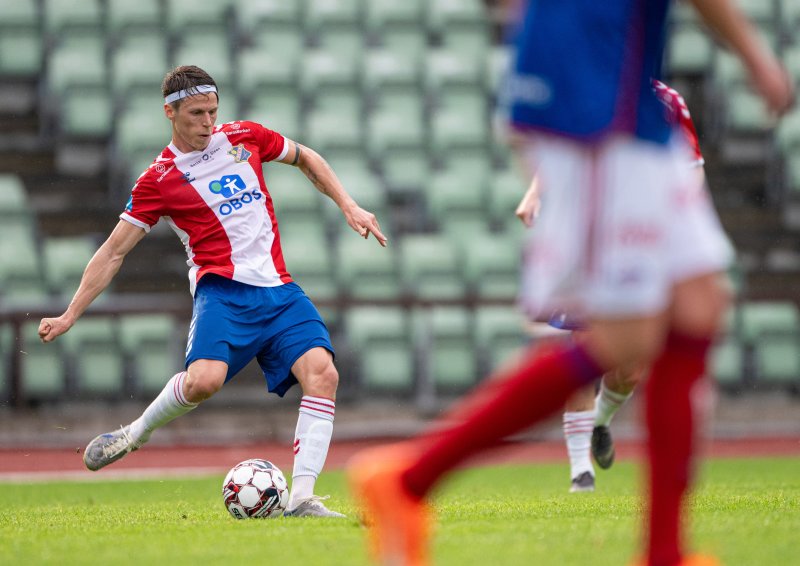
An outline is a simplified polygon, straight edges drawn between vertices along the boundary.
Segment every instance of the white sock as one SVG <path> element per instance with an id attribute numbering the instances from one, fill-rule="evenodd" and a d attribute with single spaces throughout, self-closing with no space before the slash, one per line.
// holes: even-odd
<path id="1" fill-rule="evenodd" d="M 291 490 L 287 509 L 292 510 L 303 500 L 313 495 L 315 483 L 324 465 L 331 440 L 335 410 L 335 401 L 319 397 L 303 396 L 301 400 L 294 442 L 294 449 L 295 455 Z"/>
<path id="2" fill-rule="evenodd" d="M 632 392 L 625 394 L 617 393 L 607 388 L 602 380 L 600 389 L 596 398 L 595 407 L 596 414 L 594 426 L 608 426 L 613 416 L 631 396 Z"/>
<path id="3" fill-rule="evenodd" d="M 595 474 L 590 455 L 591 438 L 595 420 L 594 411 L 582 411 L 580 412 L 565 412 L 563 416 L 563 430 L 566 442 L 570 464 L 570 476 L 572 480 L 588 470 L 594 477 Z"/>
<path id="4" fill-rule="evenodd" d="M 146 409 L 140 417 L 131 423 L 130 428 L 131 437 L 140 445 L 148 441 L 153 431 L 174 419 L 194 409 L 198 404 L 187 401 L 183 392 L 183 388 L 187 372 L 180 372 L 172 377 L 167 383 L 162 391 Z"/>

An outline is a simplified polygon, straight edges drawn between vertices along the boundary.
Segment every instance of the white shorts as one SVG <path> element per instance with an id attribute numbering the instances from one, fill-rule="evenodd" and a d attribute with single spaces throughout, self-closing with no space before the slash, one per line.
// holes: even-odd
<path id="1" fill-rule="evenodd" d="M 555 310 L 586 318 L 644 316 L 658 313 L 667 307 L 673 283 L 692 277 L 726 270 L 733 259 L 733 248 L 721 227 L 700 171 L 690 166 L 685 146 L 681 140 L 665 146 L 621 136 L 614 137 L 600 145 L 589 146 L 549 136 L 527 137 L 521 146 L 523 159 L 529 176 L 538 175 L 541 200 L 541 212 L 525 243 L 520 301 L 531 319 L 545 320 Z"/>

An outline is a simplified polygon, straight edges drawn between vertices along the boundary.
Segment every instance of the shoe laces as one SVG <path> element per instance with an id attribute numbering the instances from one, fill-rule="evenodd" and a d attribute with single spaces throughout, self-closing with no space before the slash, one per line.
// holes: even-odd
<path id="1" fill-rule="evenodd" d="M 117 455 L 124 450 L 128 452 L 131 451 L 132 445 L 132 438 L 126 431 L 124 426 L 120 426 L 120 435 L 112 442 L 103 446 L 103 453 L 106 458 L 110 458 Z"/>

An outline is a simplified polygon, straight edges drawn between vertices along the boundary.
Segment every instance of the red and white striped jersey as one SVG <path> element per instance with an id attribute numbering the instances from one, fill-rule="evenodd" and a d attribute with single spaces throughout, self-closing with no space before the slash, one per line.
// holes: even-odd
<path id="1" fill-rule="evenodd" d="M 704 160 L 699 144 L 698 136 L 687 105 L 681 94 L 661 81 L 655 80 L 651 82 L 658 99 L 665 105 L 669 121 L 680 128 L 684 135 L 692 151 L 694 157 L 692 164 L 696 166 L 703 166 Z"/>
<path id="2" fill-rule="evenodd" d="M 262 171 L 261 163 L 284 158 L 288 150 L 287 141 L 283 136 L 254 122 L 238 121 L 216 126 L 206 150 L 183 153 L 171 142 L 137 180 L 125 209 L 120 218 L 149 231 L 163 216 L 180 238 L 187 250 L 191 292 L 204 274 L 212 273 L 247 284 L 265 287 L 276 286 L 293 281 L 284 263 L 276 217 Z"/>

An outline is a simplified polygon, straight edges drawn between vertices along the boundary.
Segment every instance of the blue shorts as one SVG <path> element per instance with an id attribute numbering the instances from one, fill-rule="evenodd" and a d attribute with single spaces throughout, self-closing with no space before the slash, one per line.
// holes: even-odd
<path id="1" fill-rule="evenodd" d="M 210 274 L 203 276 L 197 286 L 186 352 L 186 367 L 198 359 L 220 360 L 228 364 L 227 382 L 256 357 L 264 374 L 269 391 L 283 396 L 297 381 L 291 370 L 292 365 L 306 352 L 315 347 L 323 347 L 334 354 L 328 331 L 319 313 L 310 300 L 297 284 L 290 283 L 274 287 L 257 287 Z"/>

